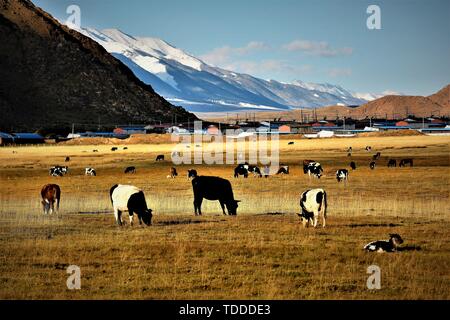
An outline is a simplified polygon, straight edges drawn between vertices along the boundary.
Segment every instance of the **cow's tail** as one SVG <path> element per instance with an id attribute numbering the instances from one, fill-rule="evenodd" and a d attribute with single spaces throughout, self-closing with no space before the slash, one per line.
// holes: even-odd
<path id="1" fill-rule="evenodd" d="M 327 195 L 325 190 L 324 189 L 323 194 L 321 205 L 321 211 L 323 215 L 324 218 L 326 218 L 327 202 Z"/>
<path id="2" fill-rule="evenodd" d="M 115 185 L 111 187 L 110 192 L 110 199 L 112 204 L 113 204 L 112 195 L 114 191 L 118 186 L 118 184 L 115 184 Z"/>
<path id="3" fill-rule="evenodd" d="M 59 211 L 60 201 L 61 192 L 60 187 L 56 185 L 56 210 Z"/>

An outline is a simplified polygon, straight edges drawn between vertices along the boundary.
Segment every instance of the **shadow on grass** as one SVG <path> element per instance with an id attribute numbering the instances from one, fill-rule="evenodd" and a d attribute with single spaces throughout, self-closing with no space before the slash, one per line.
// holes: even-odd
<path id="1" fill-rule="evenodd" d="M 196 220 L 188 219 L 186 220 L 172 220 L 158 221 L 158 222 L 154 224 L 160 226 L 175 225 L 187 225 L 192 224 L 211 223 L 218 223 L 225 220 Z"/>
<path id="2" fill-rule="evenodd" d="M 402 251 L 420 251 L 423 249 L 419 246 L 413 245 L 408 245 L 400 247 L 399 248 L 398 246 L 397 251 L 401 252 Z"/>
<path id="3" fill-rule="evenodd" d="M 347 225 L 347 226 L 351 228 L 366 227 L 394 227 L 403 226 L 400 224 L 396 224 L 392 223 L 386 224 L 388 223 L 372 223 L 354 224 L 355 223 Z"/>

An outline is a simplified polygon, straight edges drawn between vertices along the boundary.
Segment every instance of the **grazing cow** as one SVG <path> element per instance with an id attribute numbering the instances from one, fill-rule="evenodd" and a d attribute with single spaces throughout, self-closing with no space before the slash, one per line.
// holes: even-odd
<path id="1" fill-rule="evenodd" d="M 221 206 L 224 215 L 226 214 L 225 209 L 225 205 L 229 215 L 236 215 L 237 213 L 238 204 L 239 200 L 235 200 L 234 197 L 231 184 L 228 180 L 219 177 L 207 176 L 196 176 L 192 181 L 193 190 L 194 196 L 194 205 L 195 215 L 201 215 L 201 208 L 202 202 L 204 198 L 208 200 L 218 200 Z"/>
<path id="2" fill-rule="evenodd" d="M 301 213 L 298 214 L 304 227 L 307 227 L 310 223 L 315 227 L 317 226 L 319 214 L 321 214 L 323 219 L 322 227 L 325 227 L 326 223 L 327 196 L 324 189 L 317 189 L 307 190 L 302 193 L 300 197 L 300 201 Z"/>
<path id="3" fill-rule="evenodd" d="M 117 184 L 110 188 L 110 196 L 114 211 L 115 220 L 118 225 L 122 225 L 123 221 L 121 215 L 123 211 L 128 211 L 129 214 L 130 224 L 133 225 L 133 218 L 135 212 L 138 216 L 139 222 L 141 225 L 143 221 L 147 226 L 151 225 L 152 214 L 152 210 L 148 208 L 143 191 L 138 188 L 134 186 L 128 185 L 117 185 Z"/>
<path id="4" fill-rule="evenodd" d="M 380 240 L 371 242 L 365 245 L 363 249 L 367 251 L 374 252 L 395 252 L 397 249 L 399 245 L 403 243 L 403 240 L 399 234 L 390 234 L 390 239 L 388 240 Z"/>
<path id="5" fill-rule="evenodd" d="M 303 160 L 303 168 L 304 174 L 307 174 L 308 172 L 308 167 L 310 163 L 314 163 L 317 161 L 313 160 Z"/>
<path id="6" fill-rule="evenodd" d="M 129 148 L 127 147 L 123 147 L 123 150 L 127 150 Z"/>
<path id="7" fill-rule="evenodd" d="M 373 160 L 378 160 L 380 158 L 381 154 L 382 153 L 378 152 L 374 155 L 373 155 L 372 159 L 373 157 Z"/>
<path id="8" fill-rule="evenodd" d="M 278 175 L 279 174 L 289 174 L 289 166 L 283 165 L 285 166 L 281 166 L 278 170 L 276 174 Z"/>
<path id="9" fill-rule="evenodd" d="M 134 173 L 132 174 L 136 173 L 136 168 L 133 166 L 129 166 L 131 167 L 127 167 L 124 171 L 125 174 L 130 173 Z"/>
<path id="10" fill-rule="evenodd" d="M 41 192 L 42 202 L 44 214 L 50 213 L 51 215 L 55 210 L 55 202 L 56 204 L 56 211 L 57 213 L 59 211 L 59 207 L 61 191 L 59 186 L 55 184 L 47 184 L 42 187 Z"/>
<path id="11" fill-rule="evenodd" d="M 164 155 L 157 155 L 155 162 L 156 161 L 164 161 Z"/>
<path id="12" fill-rule="evenodd" d="M 243 163 L 245 164 L 239 164 L 234 170 L 234 178 L 238 178 L 240 174 L 241 175 L 243 175 L 245 179 L 246 178 L 248 177 L 248 173 L 249 167 L 248 163 Z"/>
<path id="13" fill-rule="evenodd" d="M 96 171 L 95 169 L 90 167 L 86 167 L 85 170 L 85 175 L 96 176 Z"/>
<path id="14" fill-rule="evenodd" d="M 371 151 L 372 150 L 371 146 L 366 146 L 365 149 L 367 151 Z"/>
<path id="15" fill-rule="evenodd" d="M 94 149 L 93 152 L 98 152 L 98 150 L 96 149 Z"/>
<path id="16" fill-rule="evenodd" d="M 356 170 L 356 164 L 353 160 L 350 164 L 350 166 L 352 170 Z"/>
<path id="17" fill-rule="evenodd" d="M 347 169 L 338 169 L 336 172 L 336 178 L 338 182 L 340 182 L 344 180 L 344 182 L 348 181 L 348 177 L 349 173 Z"/>
<path id="18" fill-rule="evenodd" d="M 70 157 L 68 155 L 65 159 L 65 162 L 69 162 L 70 161 Z"/>
<path id="19" fill-rule="evenodd" d="M 68 173 L 69 168 L 66 166 L 61 166 L 57 165 L 52 167 L 49 169 L 49 174 L 52 176 L 62 176 Z"/>
<path id="20" fill-rule="evenodd" d="M 397 165 L 397 161 L 394 159 L 390 159 L 387 164 L 388 167 L 396 167 Z"/>
<path id="21" fill-rule="evenodd" d="M 402 159 L 399 164 L 399 167 L 403 167 L 407 165 L 408 163 L 411 168 L 413 165 L 413 159 L 411 158 L 407 158 L 409 159 Z"/>
<path id="22" fill-rule="evenodd" d="M 112 146 L 111 151 L 115 151 L 119 149 L 117 147 L 113 147 Z"/>
<path id="23" fill-rule="evenodd" d="M 293 145 L 295 143 L 293 142 L 289 142 L 288 145 Z"/>
<path id="24" fill-rule="evenodd" d="M 257 176 L 262 177 L 261 171 L 260 171 L 259 167 L 251 165 L 249 165 L 248 168 L 248 172 L 254 173 L 253 174 L 255 178 Z"/>
<path id="25" fill-rule="evenodd" d="M 323 169 L 320 163 L 316 162 L 310 162 L 307 168 L 307 172 L 310 178 L 312 176 L 318 178 L 319 180 L 322 175 Z"/>
<path id="26" fill-rule="evenodd" d="M 178 175 L 175 167 L 171 167 L 170 171 L 170 175 L 168 175 L 168 178 L 174 178 Z"/>
<path id="27" fill-rule="evenodd" d="M 187 171 L 187 175 L 188 179 L 197 177 L 198 175 L 196 170 L 194 169 L 190 169 Z"/>
<path id="28" fill-rule="evenodd" d="M 372 163 L 371 161 L 369 165 L 370 169 L 374 170 L 372 169 L 374 169 L 376 164 L 375 161 L 372 161 Z"/>

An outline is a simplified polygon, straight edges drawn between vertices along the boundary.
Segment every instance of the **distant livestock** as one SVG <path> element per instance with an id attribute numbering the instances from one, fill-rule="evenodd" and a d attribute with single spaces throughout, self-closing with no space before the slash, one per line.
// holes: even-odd
<path id="1" fill-rule="evenodd" d="M 317 162 L 314 160 L 303 160 L 303 168 L 304 174 L 307 174 L 308 172 L 308 166 L 310 163 Z"/>
<path id="2" fill-rule="evenodd" d="M 98 152 L 98 150 L 96 149 L 94 149 L 93 152 Z"/>
<path id="3" fill-rule="evenodd" d="M 118 225 L 123 225 L 122 212 L 127 211 L 129 212 L 130 225 L 133 225 L 133 218 L 135 212 L 138 216 L 140 226 L 143 223 L 148 226 L 151 225 L 152 215 L 152 210 L 148 208 L 143 191 L 138 188 L 134 186 L 128 185 L 117 185 L 117 184 L 110 188 L 110 196 L 114 211 L 115 220 Z"/>
<path id="4" fill-rule="evenodd" d="M 311 223 L 315 228 L 317 226 L 318 220 L 319 215 L 322 215 L 323 222 L 321 226 L 325 227 L 326 223 L 327 196 L 324 189 L 319 188 L 317 189 L 307 190 L 302 193 L 300 197 L 300 202 L 301 212 L 297 215 L 299 216 L 304 227 L 308 227 Z"/>
<path id="5" fill-rule="evenodd" d="M 61 192 L 60 187 L 56 184 L 48 184 L 43 186 L 41 190 L 41 194 L 43 210 L 44 214 L 48 214 L 48 213 L 52 214 L 55 210 L 55 203 L 56 205 L 56 212 L 60 211 L 59 210 L 60 198 Z"/>
<path id="6" fill-rule="evenodd" d="M 235 166 L 234 173 L 234 178 L 238 178 L 240 176 L 238 175 L 243 175 L 245 179 L 246 178 L 248 177 L 248 171 L 249 167 L 248 163 L 244 163 L 246 164 L 239 164 L 236 168 Z"/>
<path id="7" fill-rule="evenodd" d="M 164 155 L 157 155 L 155 162 L 156 161 L 164 161 Z"/>
<path id="8" fill-rule="evenodd" d="M 399 164 L 399 167 L 403 167 L 407 165 L 408 164 L 411 168 L 413 165 L 413 159 L 409 158 L 407 159 L 402 159 Z"/>
<path id="9" fill-rule="evenodd" d="M 136 168 L 134 166 L 131 166 L 127 167 L 124 171 L 125 174 L 130 173 L 134 173 L 132 174 L 136 173 Z"/>
<path id="10" fill-rule="evenodd" d="M 129 148 L 127 147 L 123 147 L 123 150 L 127 150 Z"/>
<path id="11" fill-rule="evenodd" d="M 351 163 L 350 161 L 350 167 L 352 170 L 356 170 L 356 164 L 353 160 Z"/>
<path id="12" fill-rule="evenodd" d="M 85 175 L 96 176 L 96 171 L 95 169 L 90 167 L 86 167 L 85 170 Z"/>
<path id="13" fill-rule="evenodd" d="M 307 168 L 307 172 L 310 178 L 312 176 L 317 178 L 320 179 L 321 175 L 322 177 L 323 169 L 320 163 L 316 162 L 312 162 L 308 164 Z"/>
<path id="14" fill-rule="evenodd" d="M 171 167 L 170 170 L 170 174 L 166 177 L 169 178 L 176 178 L 174 177 L 178 176 L 178 174 L 175 167 Z"/>
<path id="15" fill-rule="evenodd" d="M 336 178 L 338 182 L 345 181 L 345 182 L 348 181 L 348 177 L 349 173 L 347 169 L 338 169 L 336 172 Z"/>
<path id="16" fill-rule="evenodd" d="M 198 175 L 196 170 L 194 169 L 190 169 L 187 171 L 187 175 L 188 179 L 197 177 Z"/>
<path id="17" fill-rule="evenodd" d="M 380 240 L 374 241 L 369 243 L 364 246 L 364 250 L 372 252 L 395 252 L 397 249 L 399 245 L 403 243 L 403 240 L 399 234 L 390 234 L 390 239 L 388 240 Z"/>
<path id="18" fill-rule="evenodd" d="M 293 142 L 292 141 L 287 144 L 289 145 L 293 145 L 295 143 Z"/>
<path id="19" fill-rule="evenodd" d="M 348 153 L 351 153 L 352 151 L 352 147 L 350 146 L 347 150 Z"/>
<path id="20" fill-rule="evenodd" d="M 372 159 L 374 160 L 378 160 L 381 156 L 381 154 L 382 153 L 378 152 L 374 155 L 373 155 Z"/>
<path id="21" fill-rule="evenodd" d="M 371 170 L 372 168 L 372 170 L 375 169 L 375 165 L 376 165 L 375 161 L 371 161 L 373 162 L 370 162 L 369 166 Z"/>
<path id="22" fill-rule="evenodd" d="M 111 151 L 115 151 L 119 149 L 117 147 L 113 147 L 112 146 Z"/>
<path id="23" fill-rule="evenodd" d="M 289 174 L 289 166 L 283 165 L 285 166 L 281 166 L 278 170 L 276 174 L 278 175 L 279 174 Z"/>
<path id="24" fill-rule="evenodd" d="M 54 166 L 49 169 L 49 175 L 54 176 L 63 176 L 68 173 L 69 168 L 66 166 L 62 166 L 56 165 L 58 166 Z"/>
<path id="25" fill-rule="evenodd" d="M 70 157 L 68 155 L 65 159 L 65 162 L 69 162 L 70 161 Z"/>
<path id="26" fill-rule="evenodd" d="M 394 159 L 390 159 L 387 164 L 388 167 L 396 167 L 397 165 L 397 161 Z"/>
<path id="27" fill-rule="evenodd" d="M 365 149 L 367 151 L 371 151 L 372 149 L 372 147 L 370 146 L 366 146 Z"/>
<path id="28" fill-rule="evenodd" d="M 229 215 L 236 215 L 237 213 L 238 204 L 239 200 L 235 200 L 234 197 L 231 184 L 228 180 L 219 177 L 207 176 L 196 176 L 192 181 L 193 190 L 194 196 L 194 205 L 195 215 L 201 215 L 201 207 L 203 199 L 212 200 L 218 200 L 221 206 L 224 215 L 226 214 L 225 209 L 225 205 Z"/>
<path id="29" fill-rule="evenodd" d="M 254 177 L 259 176 L 257 177 L 262 177 L 261 171 L 260 171 L 259 167 L 251 165 L 249 165 L 248 168 L 248 172 L 249 172 L 253 173 Z"/>

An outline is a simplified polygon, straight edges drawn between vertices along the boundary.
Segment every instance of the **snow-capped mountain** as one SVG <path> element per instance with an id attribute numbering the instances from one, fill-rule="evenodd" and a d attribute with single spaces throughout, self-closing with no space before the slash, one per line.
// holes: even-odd
<path id="1" fill-rule="evenodd" d="M 174 104 L 182 106 L 189 111 L 196 112 L 229 112 L 245 110 L 283 110 L 301 107 L 305 108 L 320 107 L 330 105 L 358 105 L 368 101 L 356 96 L 339 86 L 328 84 L 319 84 L 296 81 L 292 83 L 283 83 L 273 80 L 263 80 L 250 75 L 237 73 L 208 65 L 202 61 L 160 39 L 144 37 L 134 37 L 116 29 L 108 29 L 100 31 L 90 28 L 76 29 L 100 44 L 110 53 L 130 68 L 139 79 L 153 87 L 155 91 Z"/>

